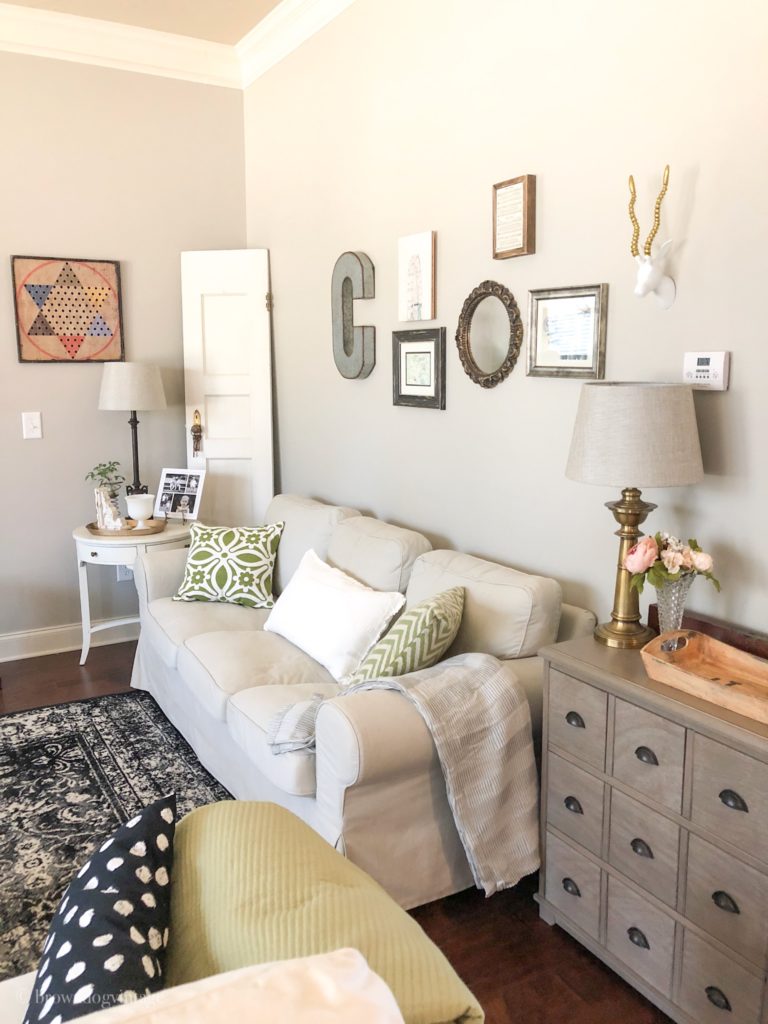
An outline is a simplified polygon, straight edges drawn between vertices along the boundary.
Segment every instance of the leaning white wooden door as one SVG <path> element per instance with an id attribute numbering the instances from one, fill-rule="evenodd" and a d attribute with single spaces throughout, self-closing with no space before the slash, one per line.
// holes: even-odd
<path id="1" fill-rule="evenodd" d="M 181 258 L 184 369 L 188 466 L 207 470 L 199 518 L 213 525 L 252 525 L 261 522 L 274 490 L 271 350 L 271 329 L 268 250 L 244 250 L 183 252 Z M 200 415 L 202 431 L 200 453 L 194 453 L 191 430 L 196 410 Z"/>

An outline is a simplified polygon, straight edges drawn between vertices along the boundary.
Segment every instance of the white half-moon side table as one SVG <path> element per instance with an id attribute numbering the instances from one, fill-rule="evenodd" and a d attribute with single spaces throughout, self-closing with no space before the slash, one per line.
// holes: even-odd
<path id="1" fill-rule="evenodd" d="M 93 625 L 91 621 L 87 569 L 88 564 L 111 566 L 124 566 L 131 569 L 139 555 L 153 549 L 167 549 L 188 546 L 190 529 L 188 524 L 169 523 L 163 531 L 155 534 L 143 534 L 133 538 L 129 535 L 110 537 L 92 534 L 84 525 L 73 529 L 73 537 L 76 543 L 83 639 L 80 665 L 84 664 L 88 655 L 93 632 L 139 621 L 138 616 L 124 617 Z"/>

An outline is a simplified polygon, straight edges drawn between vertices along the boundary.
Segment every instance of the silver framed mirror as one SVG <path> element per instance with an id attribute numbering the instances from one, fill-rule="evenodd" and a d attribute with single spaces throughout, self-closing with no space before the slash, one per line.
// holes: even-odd
<path id="1" fill-rule="evenodd" d="M 501 283 L 490 281 L 484 281 L 472 291 L 463 304 L 458 323 L 456 341 L 462 365 L 469 378 L 484 388 L 494 387 L 509 376 L 518 359 L 523 337 L 523 326 L 518 306 L 512 293 Z"/>

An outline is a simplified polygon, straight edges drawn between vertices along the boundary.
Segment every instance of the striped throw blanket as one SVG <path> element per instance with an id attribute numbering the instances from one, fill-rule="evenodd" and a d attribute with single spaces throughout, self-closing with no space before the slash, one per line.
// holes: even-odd
<path id="1" fill-rule="evenodd" d="M 488 895 L 513 885 L 539 867 L 538 812 L 538 785 L 528 702 L 511 665 L 484 654 L 460 654 L 433 667 L 397 677 L 373 679 L 346 688 L 339 696 L 371 689 L 395 689 L 414 704 L 430 730 L 445 778 L 447 795 L 476 885 Z M 310 699 L 281 709 L 271 723 L 267 739 L 275 754 L 314 747 L 314 723 L 324 696 L 317 694 Z"/>

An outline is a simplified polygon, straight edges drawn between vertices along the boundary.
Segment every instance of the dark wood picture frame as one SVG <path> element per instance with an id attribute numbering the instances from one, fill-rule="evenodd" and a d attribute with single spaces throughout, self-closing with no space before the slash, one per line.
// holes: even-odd
<path id="1" fill-rule="evenodd" d="M 36 257 L 13 255 L 11 259 L 18 358 L 19 363 L 57 364 L 125 361 L 125 351 L 120 270 L 120 263 L 114 260 L 50 257 Z"/>
<path id="2" fill-rule="evenodd" d="M 536 176 L 527 174 L 493 184 L 493 259 L 505 259 L 523 255 L 535 254 L 536 248 Z"/>
<path id="3" fill-rule="evenodd" d="M 392 358 L 393 362 L 393 405 L 445 410 L 446 329 L 442 327 L 393 332 Z M 414 378 L 408 379 L 408 363 L 413 362 Z"/>

